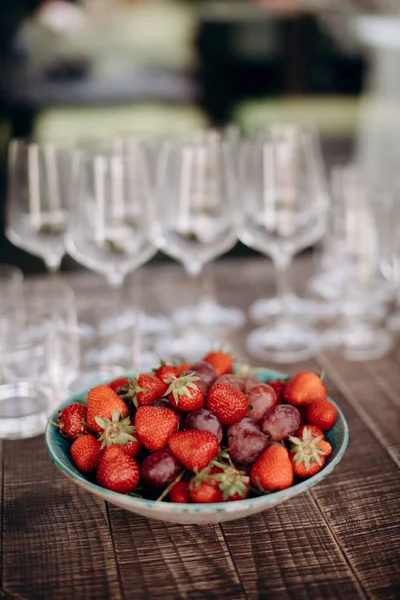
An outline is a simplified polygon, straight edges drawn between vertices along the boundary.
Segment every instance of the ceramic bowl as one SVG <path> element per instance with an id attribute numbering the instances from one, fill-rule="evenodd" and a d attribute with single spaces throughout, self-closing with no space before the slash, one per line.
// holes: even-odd
<path id="1" fill-rule="evenodd" d="M 348 427 L 343 413 L 334 401 L 330 399 L 338 411 L 337 421 L 332 429 L 325 436 L 332 446 L 333 452 L 323 469 L 314 476 L 285 490 L 258 497 L 238 501 L 213 504 L 177 504 L 137 498 L 113 492 L 98 486 L 87 478 L 76 468 L 71 459 L 69 450 L 71 442 L 61 436 L 53 425 L 48 424 L 45 433 L 46 446 L 51 459 L 64 475 L 88 492 L 126 510 L 145 517 L 174 523 L 189 524 L 215 523 L 243 518 L 268 509 L 292 498 L 306 491 L 327 477 L 342 459 L 348 443 Z M 263 383 L 286 375 L 282 373 L 267 369 L 258 369 L 252 371 Z M 88 389 L 74 395 L 62 403 L 52 415 L 51 420 L 56 421 L 58 411 L 69 403 L 86 398 Z"/>

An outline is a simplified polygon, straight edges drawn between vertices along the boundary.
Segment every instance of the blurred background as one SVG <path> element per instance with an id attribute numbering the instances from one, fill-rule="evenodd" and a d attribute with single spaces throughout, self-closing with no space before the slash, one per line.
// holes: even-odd
<path id="1" fill-rule="evenodd" d="M 220 0 L 2 0 L 0 34 L 0 261 L 16 264 L 27 273 L 44 271 L 43 261 L 13 246 L 4 236 L 4 210 L 6 190 L 7 143 L 11 137 L 29 136 L 37 140 L 89 140 L 120 136 L 177 135 L 204 127 L 236 124 L 244 132 L 278 121 L 314 121 L 319 129 L 326 165 L 346 162 L 357 152 L 372 174 L 375 168 L 381 178 L 383 168 L 397 169 L 396 161 L 382 155 L 382 147 L 388 152 L 387 140 L 380 139 L 385 125 L 396 135 L 399 90 L 398 57 L 400 42 L 400 27 L 395 16 L 398 0 Z M 230 254 L 239 255 L 253 252 L 239 243 Z M 64 271 L 77 267 L 70 257 L 63 259 Z"/>

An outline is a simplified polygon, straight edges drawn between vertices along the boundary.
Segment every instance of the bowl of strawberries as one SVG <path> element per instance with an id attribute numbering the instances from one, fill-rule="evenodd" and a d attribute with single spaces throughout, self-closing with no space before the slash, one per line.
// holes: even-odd
<path id="1" fill-rule="evenodd" d="M 51 460 L 72 481 L 94 495 L 138 515 L 175 523 L 214 523 L 242 518 L 267 509 L 300 494 L 326 477 L 341 460 L 348 444 L 348 427 L 340 408 L 328 396 L 321 376 L 311 372 L 299 372 L 291 378 L 277 371 L 234 363 L 227 353 L 213 352 L 193 364 L 168 365 L 163 362 L 150 373 L 129 373 L 111 382 L 105 382 L 76 394 L 61 404 L 51 417 L 45 431 L 45 441 Z"/>

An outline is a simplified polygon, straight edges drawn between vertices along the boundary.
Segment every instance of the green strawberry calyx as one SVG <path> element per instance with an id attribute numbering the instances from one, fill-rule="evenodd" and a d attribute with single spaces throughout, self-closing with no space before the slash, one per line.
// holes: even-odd
<path id="1" fill-rule="evenodd" d="M 165 394 L 167 396 L 172 393 L 177 406 L 179 403 L 180 397 L 185 396 L 191 398 L 192 396 L 192 390 L 199 390 L 199 389 L 195 382 L 201 378 L 193 373 L 190 373 L 173 379 L 165 380 L 165 383 L 169 385 L 169 386 Z"/>
<path id="2" fill-rule="evenodd" d="M 124 391 L 124 399 L 129 400 L 127 401 L 132 401 L 136 408 L 138 408 L 137 396 L 140 392 L 144 393 L 148 391 L 148 388 L 145 388 L 139 385 L 139 376 L 132 378 L 128 379 L 128 385 Z"/>
<path id="3" fill-rule="evenodd" d="M 129 417 L 121 420 L 119 410 L 115 409 L 112 414 L 112 419 L 106 418 L 101 418 L 97 416 L 95 418 L 96 423 L 104 430 L 99 439 L 102 441 L 101 449 L 113 445 L 123 445 L 130 441 L 136 441 L 136 438 L 132 435 L 135 431 L 134 425 L 132 427 Z"/>
<path id="4" fill-rule="evenodd" d="M 317 462 L 320 466 L 322 465 L 321 456 L 326 454 L 322 449 L 318 447 L 318 443 L 323 440 L 323 436 L 314 437 L 313 439 L 311 429 L 305 427 L 302 439 L 292 436 L 288 438 L 291 443 L 291 452 L 294 456 L 293 457 L 294 462 L 298 465 L 304 463 L 307 472 L 308 471 L 312 462 Z"/>
<path id="5" fill-rule="evenodd" d="M 195 471 L 195 474 L 190 481 L 190 489 L 199 489 L 201 484 L 204 482 L 209 482 L 210 474 L 211 471 L 214 465 L 213 465 L 211 461 L 207 466 L 200 471 Z"/>
<path id="6" fill-rule="evenodd" d="M 227 466 L 217 461 L 213 461 L 214 466 L 221 468 L 223 471 L 212 474 L 213 479 L 219 483 L 219 489 L 222 490 L 224 502 L 236 494 L 243 498 L 247 495 L 249 490 L 250 478 L 244 472 L 240 471 L 233 466 Z"/>

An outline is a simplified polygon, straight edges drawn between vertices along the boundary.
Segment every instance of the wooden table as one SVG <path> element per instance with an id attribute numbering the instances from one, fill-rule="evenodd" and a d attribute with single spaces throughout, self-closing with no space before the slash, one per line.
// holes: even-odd
<path id="1" fill-rule="evenodd" d="M 1 443 L 2 502 L 1 573 L 4 598 L 45 599 L 176 599 L 241 599 L 296 600 L 321 599 L 348 600 L 367 598 L 394 600 L 400 597 L 400 438 L 399 416 L 400 394 L 400 362 L 398 352 L 373 363 L 347 363 L 336 353 L 326 352 L 307 362 L 290 366 L 287 371 L 324 368 L 329 393 L 340 405 L 349 423 L 351 440 L 344 459 L 329 477 L 311 491 L 265 513 L 221 525 L 183 526 L 148 520 L 106 504 L 76 487 L 56 470 L 46 455 L 42 436 L 30 440 Z M 265 293 L 273 294 L 273 274 L 269 263 L 261 258 L 220 262 L 215 269 L 219 295 L 222 301 L 246 308 L 252 300 Z M 180 267 L 163 266 L 143 269 L 145 306 L 166 308 L 166 299 L 173 305 L 183 294 L 186 284 Z M 69 278 L 77 290 L 84 284 L 100 293 L 99 277 L 80 274 Z M 301 288 L 311 265 L 309 259 L 298 259 L 293 273 Z M 174 293 L 160 293 L 168 283 Z M 247 331 L 243 331 L 235 340 L 239 345 Z"/>

